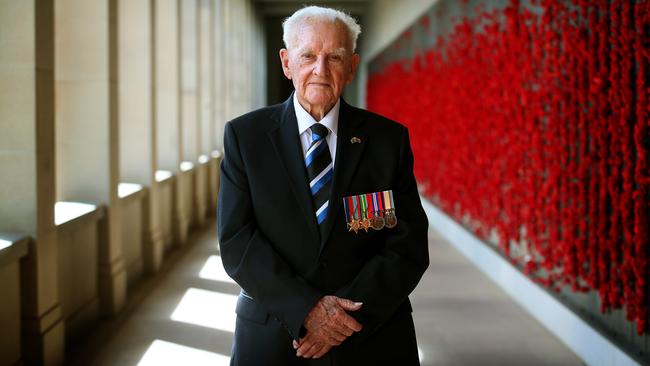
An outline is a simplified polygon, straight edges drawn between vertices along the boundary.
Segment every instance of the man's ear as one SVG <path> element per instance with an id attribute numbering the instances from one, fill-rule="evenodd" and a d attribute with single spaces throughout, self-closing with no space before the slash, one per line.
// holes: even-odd
<path id="1" fill-rule="evenodd" d="M 279 50 L 279 54 L 281 61 L 283 72 L 285 76 L 289 79 L 291 79 L 291 74 L 289 66 L 289 53 L 287 49 L 283 48 Z"/>
<path id="2" fill-rule="evenodd" d="M 355 53 L 354 53 L 351 60 L 351 71 L 348 83 L 352 81 L 354 78 L 360 62 L 360 55 Z"/>

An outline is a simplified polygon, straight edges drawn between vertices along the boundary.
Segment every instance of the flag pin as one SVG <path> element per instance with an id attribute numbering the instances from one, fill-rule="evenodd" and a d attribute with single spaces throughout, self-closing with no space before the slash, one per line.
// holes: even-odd
<path id="1" fill-rule="evenodd" d="M 357 143 L 361 143 L 361 140 L 357 137 L 352 137 L 350 141 L 353 144 Z"/>

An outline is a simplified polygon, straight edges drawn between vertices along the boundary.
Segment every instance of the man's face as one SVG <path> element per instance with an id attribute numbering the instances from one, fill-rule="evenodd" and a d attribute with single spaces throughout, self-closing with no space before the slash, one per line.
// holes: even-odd
<path id="1" fill-rule="evenodd" d="M 280 55 L 285 76 L 292 80 L 298 99 L 303 106 L 308 107 L 308 111 L 312 108 L 329 110 L 336 102 L 342 93 L 345 85 L 352 81 L 359 62 L 359 56 L 352 53 L 349 36 L 344 25 L 340 22 L 317 21 L 301 24 L 297 31 L 297 36 L 289 46 L 290 50 L 282 49 Z"/>

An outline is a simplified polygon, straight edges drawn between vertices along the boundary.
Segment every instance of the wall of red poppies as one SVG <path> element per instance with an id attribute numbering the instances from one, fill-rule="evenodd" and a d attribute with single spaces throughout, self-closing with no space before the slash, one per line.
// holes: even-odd
<path id="1" fill-rule="evenodd" d="M 463 0 L 458 6 L 467 8 L 468 17 L 456 17 L 446 31 L 433 35 L 426 31 L 446 15 L 441 10 L 424 16 L 372 62 L 367 89 L 367 108 L 408 125 L 416 160 L 415 171 L 426 197 L 488 242 L 498 237 L 499 248 L 534 279 L 556 290 L 568 285 L 575 291 L 598 291 L 602 311 L 624 307 L 627 319 L 636 323 L 638 334 L 648 331 L 649 279 L 650 125 L 648 96 L 650 92 L 650 1 L 614 0 L 533 1 L 524 5 L 515 0 L 506 6 L 487 10 Z M 414 51 L 403 58 L 388 57 L 413 41 L 417 30 L 432 40 L 429 48 L 410 47 Z"/>

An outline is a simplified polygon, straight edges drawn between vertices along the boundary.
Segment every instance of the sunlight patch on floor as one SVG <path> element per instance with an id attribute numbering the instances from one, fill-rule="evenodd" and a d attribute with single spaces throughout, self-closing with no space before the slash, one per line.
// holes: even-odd
<path id="1" fill-rule="evenodd" d="M 229 277 L 224 268 L 221 260 L 220 256 L 215 255 L 211 255 L 206 262 L 200 272 L 199 275 L 200 278 L 205 279 L 224 282 L 231 283 L 236 283 L 233 279 Z"/>
<path id="2" fill-rule="evenodd" d="M 181 345 L 161 340 L 155 340 L 149 347 L 139 362 L 137 366 L 162 366 L 171 365 L 214 366 L 227 366 L 230 362 L 230 357 L 220 354 Z"/>
<path id="3" fill-rule="evenodd" d="M 236 320 L 235 308 L 238 296 L 200 289 L 193 288 L 189 288 L 174 311 L 171 316 L 172 320 L 211 328 L 229 332 L 234 332 Z"/>

